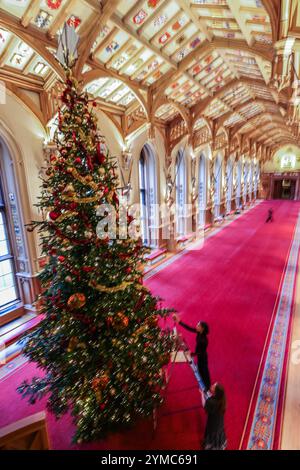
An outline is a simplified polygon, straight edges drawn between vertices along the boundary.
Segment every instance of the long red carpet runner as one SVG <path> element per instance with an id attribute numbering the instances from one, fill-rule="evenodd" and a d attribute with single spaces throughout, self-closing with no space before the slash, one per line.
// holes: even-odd
<path id="1" fill-rule="evenodd" d="M 286 361 L 286 346 L 288 341 L 300 240 L 299 203 L 287 201 L 274 201 L 262 203 L 206 240 L 204 247 L 192 249 L 166 262 L 148 275 L 146 282 L 153 292 L 164 299 L 164 305 L 175 308 L 186 323 L 193 325 L 200 320 L 208 321 L 210 327 L 209 344 L 209 361 L 212 380 L 221 382 L 225 387 L 227 395 L 226 429 L 229 449 L 248 448 L 277 448 L 279 444 L 280 428 L 280 418 L 283 404 Z M 196 380 L 189 366 L 183 362 L 174 366 L 169 385 L 165 393 L 167 399 L 157 415 L 157 426 L 154 431 L 151 420 L 139 422 L 134 428 L 123 433 L 115 434 L 103 441 L 87 445 L 75 446 L 70 444 L 73 429 L 71 418 L 67 416 L 58 421 L 48 414 L 48 427 L 52 449 L 199 449 L 205 426 L 205 417 Z M 30 407 L 14 390 L 23 379 L 36 375 L 35 365 L 25 364 L 0 382 L 0 427 L 44 409 L 45 400 Z M 265 224 L 265 220 L 269 206 L 274 207 L 274 223 Z M 192 349 L 195 341 L 194 335 L 184 330 L 183 334 Z"/>

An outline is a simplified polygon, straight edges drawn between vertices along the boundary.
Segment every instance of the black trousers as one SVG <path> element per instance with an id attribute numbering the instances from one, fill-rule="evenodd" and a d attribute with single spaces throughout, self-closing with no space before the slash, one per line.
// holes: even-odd
<path id="1" fill-rule="evenodd" d="M 201 378 L 204 384 L 206 390 L 210 389 L 211 383 L 210 375 L 208 367 L 208 362 L 207 357 L 205 358 L 202 356 L 198 355 L 197 357 L 198 361 L 197 367 L 198 365 L 198 371 Z"/>
<path id="2" fill-rule="evenodd" d="M 269 221 L 273 222 L 273 218 L 271 215 L 267 217 L 266 222 L 267 224 Z"/>

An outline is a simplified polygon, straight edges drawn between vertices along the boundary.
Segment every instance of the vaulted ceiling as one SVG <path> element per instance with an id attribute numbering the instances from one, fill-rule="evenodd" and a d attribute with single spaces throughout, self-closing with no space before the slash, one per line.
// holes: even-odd
<path id="1" fill-rule="evenodd" d="M 63 76 L 63 71 L 54 58 L 58 35 L 65 21 L 74 26 L 80 36 L 79 57 L 76 67 L 76 72 L 86 88 L 96 98 L 102 108 L 122 127 L 122 118 L 136 109 L 150 121 L 155 120 L 165 127 L 180 115 L 195 129 L 208 121 L 231 130 L 235 134 L 246 135 L 272 148 L 281 143 L 296 142 L 293 133 L 286 123 L 287 99 L 283 93 L 279 95 L 270 87 L 271 67 L 278 30 L 279 12 L 279 2 L 270 0 L 109 0 L 100 2 L 95 0 L 0 0 L 0 79 L 4 79 L 9 88 L 28 103 L 33 92 L 39 93 L 41 112 L 48 121 L 53 110 L 47 101 L 47 97 Z"/>

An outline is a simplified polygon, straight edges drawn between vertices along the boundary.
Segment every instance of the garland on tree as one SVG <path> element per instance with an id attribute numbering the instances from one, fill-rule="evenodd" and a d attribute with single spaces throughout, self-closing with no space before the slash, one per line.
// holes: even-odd
<path id="1" fill-rule="evenodd" d="M 48 263 L 40 275 L 42 290 L 39 300 L 44 317 L 37 329 L 30 333 L 24 351 L 26 356 L 45 372 L 44 377 L 23 382 L 18 389 L 32 403 L 46 395 L 48 409 L 58 417 L 71 410 L 77 429 L 74 438 L 76 442 L 91 441 L 104 436 L 106 432 L 132 422 L 139 416 L 148 416 L 162 400 L 161 391 L 163 384 L 162 368 L 169 360 L 172 344 L 171 333 L 159 327 L 159 318 L 168 316 L 169 310 L 158 308 L 158 300 L 143 286 L 140 268 L 143 262 L 145 251 L 140 241 L 130 239 L 122 240 L 97 237 L 96 228 L 99 221 L 97 209 L 101 203 L 112 204 L 117 212 L 118 206 L 116 167 L 97 129 L 97 119 L 86 93 L 78 91 L 78 84 L 68 71 L 66 86 L 61 98 L 63 105 L 58 117 L 58 131 L 56 135 L 57 153 L 51 156 L 42 185 L 42 192 L 38 206 L 47 216 L 44 221 L 32 223 L 29 227 L 30 232 L 37 227 L 41 236 L 43 254 L 48 256 Z M 132 217 L 128 215 L 128 223 L 132 222 Z"/>

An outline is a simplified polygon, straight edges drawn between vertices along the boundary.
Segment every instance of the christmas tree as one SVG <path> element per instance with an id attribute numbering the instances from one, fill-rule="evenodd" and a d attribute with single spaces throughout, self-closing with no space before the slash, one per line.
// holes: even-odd
<path id="1" fill-rule="evenodd" d="M 120 237 L 121 223 L 118 217 L 119 203 L 115 160 L 111 158 L 97 127 L 97 119 L 87 93 L 80 91 L 78 84 L 69 70 L 65 89 L 61 97 L 62 104 L 58 118 L 58 130 L 55 138 L 57 150 L 49 159 L 42 185 L 39 207 L 46 216 L 43 221 L 31 223 L 29 231 L 37 227 L 41 237 L 42 253 L 47 256 L 47 264 L 40 275 L 42 290 L 39 300 L 44 318 L 36 330 L 29 334 L 24 353 L 45 372 L 42 378 L 33 378 L 31 382 L 25 381 L 18 389 L 32 403 L 46 395 L 48 409 L 59 417 L 70 409 L 76 424 L 75 441 L 80 442 L 94 440 L 125 424 L 134 422 L 137 417 L 150 415 L 154 407 L 161 403 L 161 389 L 163 385 L 162 367 L 168 363 L 172 346 L 170 332 L 160 329 L 159 320 L 170 312 L 159 308 L 158 301 L 143 285 L 141 271 L 145 250 L 138 239 Z M 116 211 L 116 238 L 110 238 L 110 230 L 100 236 L 97 229 L 99 222 L 105 220 L 106 212 L 99 216 L 99 209 L 104 204 L 110 204 Z M 126 215 L 128 225 L 132 222 L 132 216 Z"/>

